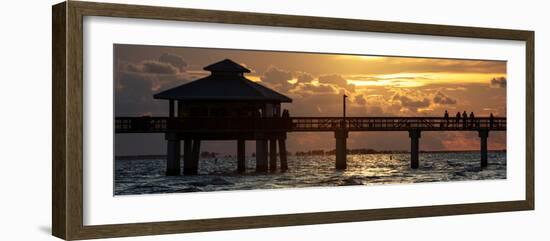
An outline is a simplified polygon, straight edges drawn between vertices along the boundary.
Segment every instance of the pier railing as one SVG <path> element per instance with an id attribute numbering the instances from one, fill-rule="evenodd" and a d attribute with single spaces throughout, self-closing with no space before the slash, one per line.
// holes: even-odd
<path id="1" fill-rule="evenodd" d="M 501 131 L 506 130 L 506 118 L 499 117 L 492 118 L 486 117 L 468 118 L 464 119 L 435 117 L 348 117 L 344 119 L 340 117 L 326 117 L 252 118 L 220 117 L 221 118 L 204 117 L 182 118 L 156 117 L 115 117 L 115 133 L 152 133 L 175 132 L 235 132 L 250 131 L 299 132 L 332 131 L 343 129 L 350 131 L 406 131 L 410 130 L 433 131 L 460 131 L 493 130 Z"/>
<path id="2" fill-rule="evenodd" d="M 487 117 L 469 118 L 465 119 L 433 117 L 348 117 L 344 119 L 340 117 L 293 117 L 291 131 L 331 131 L 339 128 L 343 128 L 352 131 L 407 131 L 413 129 L 418 129 L 424 131 L 461 131 L 486 129 L 491 130 L 506 130 L 506 118 L 491 118 Z"/>

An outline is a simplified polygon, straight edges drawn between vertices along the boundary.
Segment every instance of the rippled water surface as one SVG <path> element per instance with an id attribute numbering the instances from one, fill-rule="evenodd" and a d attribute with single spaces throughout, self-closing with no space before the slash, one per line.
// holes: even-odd
<path id="1" fill-rule="evenodd" d="M 409 168 L 409 154 L 382 154 L 348 155 L 348 168 L 344 171 L 335 170 L 334 156 L 289 156 L 289 170 L 283 173 L 279 172 L 260 174 L 254 173 L 255 167 L 255 161 L 253 157 L 247 157 L 247 174 L 239 174 L 235 172 L 237 164 L 236 158 L 231 157 L 221 158 L 201 158 L 199 166 L 199 175 L 193 176 L 165 176 L 166 160 L 159 159 L 115 160 L 115 195 L 163 193 L 262 189 L 354 185 L 365 185 L 397 183 L 439 182 L 446 181 L 506 179 L 506 152 L 489 152 L 489 165 L 486 169 L 480 170 L 479 153 L 474 152 L 422 153 L 420 157 L 420 168 L 414 170 Z"/>

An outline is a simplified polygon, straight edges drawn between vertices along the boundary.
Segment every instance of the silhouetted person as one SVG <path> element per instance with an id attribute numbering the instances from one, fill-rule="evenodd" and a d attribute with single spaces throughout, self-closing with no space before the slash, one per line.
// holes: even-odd
<path id="1" fill-rule="evenodd" d="M 473 112 L 471 112 L 469 116 L 470 118 L 470 124 L 472 128 L 475 124 L 474 121 L 475 123 L 475 116 Z"/>
<path id="2" fill-rule="evenodd" d="M 284 109 L 282 114 L 283 122 L 284 120 L 284 125 L 288 128 L 292 127 L 291 126 L 291 122 L 289 114 L 289 111 L 286 109 Z"/>
<path id="3" fill-rule="evenodd" d="M 287 118 L 290 118 L 289 110 L 285 110 L 285 116 L 283 117 Z"/>
<path id="4" fill-rule="evenodd" d="M 456 117 L 456 121 L 455 119 L 456 124 L 456 128 L 460 127 L 459 126 L 461 116 L 460 112 L 457 112 Z"/>
<path id="5" fill-rule="evenodd" d="M 463 128 L 466 128 L 467 126 L 467 122 L 468 122 L 467 120 L 468 116 L 465 110 L 462 115 L 463 121 Z"/>
<path id="6" fill-rule="evenodd" d="M 489 122 L 489 128 L 491 129 L 493 128 L 494 118 L 493 113 L 490 113 Z"/>
<path id="7" fill-rule="evenodd" d="M 445 110 L 444 117 L 444 119 L 447 127 L 449 124 L 449 115 L 447 110 Z"/>

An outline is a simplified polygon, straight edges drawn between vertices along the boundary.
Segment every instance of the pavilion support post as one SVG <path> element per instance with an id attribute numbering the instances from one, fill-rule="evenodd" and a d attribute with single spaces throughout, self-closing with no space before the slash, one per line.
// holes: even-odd
<path id="1" fill-rule="evenodd" d="M 238 139 L 237 142 L 237 171 L 240 173 L 244 173 L 246 169 L 245 144 L 245 140 L 243 139 Z"/>
<path id="2" fill-rule="evenodd" d="M 194 139 L 192 143 L 191 160 L 189 174 L 193 175 L 198 173 L 199 162 L 200 154 L 200 150 L 201 140 L 199 139 Z"/>
<path id="3" fill-rule="evenodd" d="M 175 110 L 174 105 L 175 101 L 172 99 L 170 99 L 169 102 L 169 117 L 172 118 L 175 116 L 174 113 L 174 108 Z"/>
<path id="4" fill-rule="evenodd" d="M 411 139 L 411 151 L 410 149 L 411 157 L 411 165 L 410 165 L 412 169 L 417 169 L 419 166 L 419 140 L 421 136 L 421 131 L 419 130 L 410 130 L 409 132 L 409 136 Z"/>
<path id="5" fill-rule="evenodd" d="M 347 143 L 348 131 L 346 130 L 337 130 L 336 132 L 335 130 L 336 148 L 336 165 L 335 165 L 337 170 L 345 170 L 347 167 Z"/>
<path id="6" fill-rule="evenodd" d="M 286 145 L 286 138 L 284 137 L 280 137 L 279 139 L 278 137 L 279 150 L 281 170 L 281 171 L 285 172 L 284 171 L 288 170 L 287 156 Z"/>
<path id="7" fill-rule="evenodd" d="M 267 156 L 267 139 L 266 141 L 265 136 L 262 132 L 262 134 L 258 134 L 256 141 L 256 172 L 267 172 L 268 167 Z"/>
<path id="8" fill-rule="evenodd" d="M 165 139 L 167 140 L 167 154 L 166 171 L 166 175 L 169 176 L 176 176 L 181 174 L 180 157 L 180 141 L 175 133 L 166 133 Z"/>
<path id="9" fill-rule="evenodd" d="M 191 139 L 185 139 L 183 144 L 184 154 L 184 162 L 183 171 L 184 175 L 190 175 L 197 174 L 197 169 L 193 162 L 192 143 L 193 143 Z"/>
<path id="10" fill-rule="evenodd" d="M 487 141 L 489 134 L 489 130 L 480 130 L 479 132 L 480 142 L 481 166 L 481 168 L 486 168 L 488 165 L 488 154 Z"/>
<path id="11" fill-rule="evenodd" d="M 273 138 L 269 140 L 269 170 L 272 171 L 272 172 L 277 170 L 277 140 Z"/>

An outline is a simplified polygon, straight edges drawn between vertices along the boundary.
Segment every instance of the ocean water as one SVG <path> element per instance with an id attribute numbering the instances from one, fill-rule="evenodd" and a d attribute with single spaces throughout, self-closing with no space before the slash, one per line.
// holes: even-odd
<path id="1" fill-rule="evenodd" d="M 212 191 L 313 187 L 332 186 L 393 184 L 402 183 L 437 182 L 477 180 L 506 179 L 506 152 L 488 152 L 489 166 L 481 171 L 479 152 L 446 152 L 444 153 L 420 153 L 420 167 L 415 170 L 410 168 L 409 154 L 378 154 L 348 155 L 348 168 L 343 171 L 334 170 L 335 157 L 330 155 L 320 156 L 288 156 L 289 171 L 283 172 L 277 172 L 262 174 L 255 173 L 255 161 L 253 157 L 247 157 L 247 169 L 245 174 L 236 173 L 237 162 L 235 157 L 207 158 L 201 158 L 199 164 L 199 175 L 191 176 L 165 176 L 166 161 L 162 159 L 155 159 L 115 160 L 115 176 L 114 195 L 193 192 Z"/>

